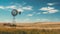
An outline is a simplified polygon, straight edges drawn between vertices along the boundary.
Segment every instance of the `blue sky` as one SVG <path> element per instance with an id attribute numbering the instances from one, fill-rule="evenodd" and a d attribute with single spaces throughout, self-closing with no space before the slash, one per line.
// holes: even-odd
<path id="1" fill-rule="evenodd" d="M 19 13 L 16 17 L 16 22 L 47 22 L 45 21 L 50 22 L 60 22 L 60 0 L 0 0 L 0 22 L 12 22 L 13 15 L 12 17 L 11 12 L 13 9 L 17 9 L 19 11 L 17 12 L 22 12 L 20 16 Z"/>

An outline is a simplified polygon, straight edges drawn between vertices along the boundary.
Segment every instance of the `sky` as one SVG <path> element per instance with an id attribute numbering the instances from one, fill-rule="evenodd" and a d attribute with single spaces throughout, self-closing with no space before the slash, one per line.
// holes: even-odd
<path id="1" fill-rule="evenodd" d="M 60 0 L 0 0 L 0 22 L 12 22 L 13 18 L 12 14 L 11 13 L 12 10 L 15 9 L 19 12 L 20 12 L 22 13 L 17 15 L 15 20 L 17 21 L 15 22 L 60 22 Z"/>

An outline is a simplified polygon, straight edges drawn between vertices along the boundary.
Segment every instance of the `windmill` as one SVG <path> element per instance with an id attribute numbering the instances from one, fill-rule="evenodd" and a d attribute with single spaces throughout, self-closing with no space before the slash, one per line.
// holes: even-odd
<path id="1" fill-rule="evenodd" d="M 14 8 L 11 12 L 11 13 L 13 17 L 13 22 L 12 23 L 14 24 L 7 23 L 2 24 L 5 26 L 16 27 L 16 23 L 15 18 L 18 14 L 21 14 L 21 12 L 19 12 L 15 9 Z"/>
<path id="2" fill-rule="evenodd" d="M 15 17 L 19 14 L 21 14 L 21 12 L 19 12 L 15 9 L 13 9 L 11 13 L 13 17 L 13 22 L 12 22 L 14 26 L 16 24 Z"/>

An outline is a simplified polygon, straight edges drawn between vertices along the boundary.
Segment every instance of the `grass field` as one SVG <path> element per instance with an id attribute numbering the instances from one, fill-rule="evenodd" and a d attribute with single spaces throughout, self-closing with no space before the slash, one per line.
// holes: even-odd
<path id="1" fill-rule="evenodd" d="M 1 31 L 0 30 L 0 34 L 60 34 L 60 29 L 56 29 L 50 30 L 40 29 L 42 30 L 33 29 L 29 30 L 31 29 L 27 30 L 23 29 L 19 30 L 20 29 L 13 30 L 15 29 L 9 30 L 10 29 L 7 30 L 3 31 L 5 30 Z"/>
<path id="2" fill-rule="evenodd" d="M 22 25 L 24 24 L 21 25 L 21 24 L 16 27 L 3 26 L 1 24 L 0 29 L 0 34 L 60 34 L 60 24 L 58 23 L 50 23 L 52 24 L 48 23 L 44 24 L 40 23 L 41 24 L 35 23 L 33 24 L 28 25 L 30 24 L 25 25 L 27 24 Z"/>

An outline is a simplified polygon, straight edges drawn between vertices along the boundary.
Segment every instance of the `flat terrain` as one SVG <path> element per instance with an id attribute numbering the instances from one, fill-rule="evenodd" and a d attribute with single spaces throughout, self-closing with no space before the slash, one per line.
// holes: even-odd
<path id="1" fill-rule="evenodd" d="M 0 34 L 60 34 L 60 22 L 37 22 L 35 23 L 16 23 L 16 27 L 12 27 L 7 25 L 3 25 L 6 24 L 8 23 L 0 23 Z"/>

